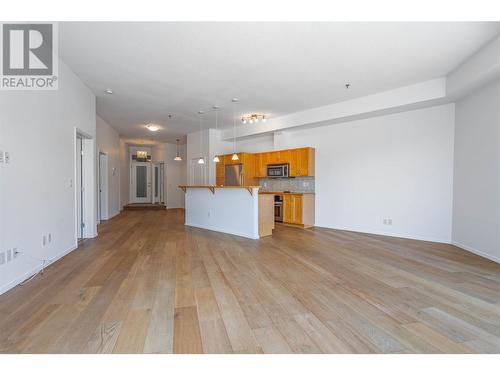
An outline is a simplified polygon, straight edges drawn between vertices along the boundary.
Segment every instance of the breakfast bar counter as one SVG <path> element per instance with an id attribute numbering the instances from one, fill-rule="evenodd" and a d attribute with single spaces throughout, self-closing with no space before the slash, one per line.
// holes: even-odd
<path id="1" fill-rule="evenodd" d="M 185 225 L 212 230 L 245 237 L 255 239 L 271 234 L 274 227 L 273 210 L 273 201 L 259 194 L 259 186 L 250 185 L 246 186 L 190 185 L 182 185 L 178 187 L 186 193 L 185 206 Z"/>

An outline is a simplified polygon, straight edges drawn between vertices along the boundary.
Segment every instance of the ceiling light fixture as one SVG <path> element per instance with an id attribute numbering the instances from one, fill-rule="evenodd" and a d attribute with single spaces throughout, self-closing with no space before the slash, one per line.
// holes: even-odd
<path id="1" fill-rule="evenodd" d="M 220 107 L 216 105 L 215 104 L 212 108 L 215 112 L 215 126 L 216 132 L 218 129 L 218 111 Z M 220 162 L 218 155 L 215 155 L 213 159 L 213 162 L 217 163 Z"/>
<path id="2" fill-rule="evenodd" d="M 179 147 L 179 139 L 176 139 L 177 148 L 176 157 L 175 156 L 174 161 L 182 161 L 182 157 L 180 156 Z"/>
<path id="3" fill-rule="evenodd" d="M 148 124 L 147 126 L 146 124 L 146 128 L 150 131 L 155 132 L 159 130 L 161 128 L 157 125 L 152 124 Z"/>
<path id="4" fill-rule="evenodd" d="M 203 154 L 202 149 L 202 119 L 204 112 L 205 111 L 200 111 L 198 112 L 199 116 L 200 132 L 200 153 Z M 204 158 L 203 156 L 200 156 L 198 160 L 198 164 L 203 164 L 205 163 Z"/>
<path id="5" fill-rule="evenodd" d="M 107 89 L 106 88 L 105 93 L 109 94 L 113 94 L 113 90 L 111 89 Z"/>
<path id="6" fill-rule="evenodd" d="M 235 109 L 235 105 L 238 101 L 238 99 L 237 98 L 233 98 L 232 100 L 233 106 L 232 104 L 233 112 L 233 154 L 231 160 L 236 161 L 240 160 L 236 152 L 236 145 L 235 134 L 236 124 Z"/>
<path id="7" fill-rule="evenodd" d="M 241 121 L 245 124 L 248 122 L 249 123 L 256 123 L 260 121 L 265 122 L 267 119 L 266 115 L 259 114 L 253 113 L 254 114 L 246 115 L 241 117 Z"/>

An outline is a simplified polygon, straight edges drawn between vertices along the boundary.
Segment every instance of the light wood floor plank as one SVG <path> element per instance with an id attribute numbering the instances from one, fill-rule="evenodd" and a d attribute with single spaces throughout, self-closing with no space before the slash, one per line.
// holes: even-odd
<path id="1" fill-rule="evenodd" d="M 99 226 L 99 237 L 83 242 L 78 249 L 46 268 L 45 272 L 24 286 L 19 286 L 0 296 L 0 353 L 500 353 L 500 265 L 450 245 L 321 228 L 300 229 L 277 224 L 272 236 L 255 240 L 184 226 L 184 212 L 177 210 L 126 211 Z"/>

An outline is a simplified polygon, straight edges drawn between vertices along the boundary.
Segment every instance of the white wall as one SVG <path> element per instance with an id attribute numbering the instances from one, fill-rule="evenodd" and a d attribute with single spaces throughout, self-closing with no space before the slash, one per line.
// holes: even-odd
<path id="1" fill-rule="evenodd" d="M 120 211 L 126 205 L 130 202 L 130 162 L 129 147 L 124 140 L 120 139 L 119 149 L 120 167 Z"/>
<path id="2" fill-rule="evenodd" d="M 64 255 L 76 247 L 75 200 L 75 127 L 96 138 L 95 96 L 61 60 L 59 66 L 59 91 L 0 91 L 0 149 L 11 153 L 11 164 L 0 164 L 0 249 L 5 250 L 16 247 L 20 252 L 19 258 L 0 266 L 0 293 L 14 286 L 41 268 L 42 260 L 52 261 Z M 42 234 L 52 234 L 52 242 L 42 247 Z M 96 232 L 95 223 L 87 223 L 91 232 Z M 96 195 L 92 193 L 95 218 Z M 95 176 L 95 158 L 93 158 L 92 175 Z M 92 155 L 96 154 L 94 145 Z"/>
<path id="3" fill-rule="evenodd" d="M 199 131 L 187 135 L 187 147 L 186 166 L 187 180 L 190 185 L 194 184 L 191 173 L 194 159 L 201 157 L 205 157 L 205 163 L 202 167 L 194 166 L 198 168 L 203 168 L 203 185 L 211 185 L 216 184 L 214 180 L 212 181 L 211 177 L 215 172 L 211 171 L 215 168 L 210 156 L 209 143 L 209 138 L 211 138 L 210 131 L 206 129 L 201 132 L 201 137 Z"/>
<path id="4" fill-rule="evenodd" d="M 450 242 L 451 236 L 454 123 L 454 104 L 440 106 L 327 126 L 280 133 L 275 136 L 275 149 L 309 146 L 316 148 L 316 225 L 325 227 L 443 242 Z M 392 219 L 392 225 L 383 225 L 384 218 Z"/>
<path id="5" fill-rule="evenodd" d="M 152 157 L 155 162 L 165 162 L 165 172 L 166 202 L 167 208 L 184 208 L 184 192 L 177 186 L 182 185 L 186 185 L 186 145 L 179 145 L 179 152 L 183 160 L 181 161 L 174 161 L 177 151 L 177 144 L 164 143 L 153 147 L 152 152 Z"/>
<path id="6" fill-rule="evenodd" d="M 459 246 L 494 260 L 500 263 L 500 80 L 497 81 L 459 100 L 456 104 L 455 159 L 454 172 L 453 236 L 453 242 Z"/>
<path id="7" fill-rule="evenodd" d="M 118 214 L 121 210 L 120 201 L 120 141 L 118 132 L 108 124 L 101 118 L 97 115 L 96 123 L 97 155 L 100 152 L 107 154 L 108 158 L 108 219 Z"/>

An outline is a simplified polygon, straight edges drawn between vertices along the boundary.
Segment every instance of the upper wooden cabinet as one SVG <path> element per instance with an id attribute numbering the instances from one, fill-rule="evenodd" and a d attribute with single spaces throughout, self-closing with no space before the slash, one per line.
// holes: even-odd
<path id="1" fill-rule="evenodd" d="M 216 185 L 220 185 L 218 186 L 224 185 L 225 171 L 225 167 L 224 156 L 220 155 L 219 158 L 220 162 L 216 163 Z"/>
<path id="2" fill-rule="evenodd" d="M 289 175 L 294 177 L 305 176 L 315 176 L 315 149 L 310 147 L 306 148 L 293 149 L 289 150 L 290 154 L 290 168 Z"/>
<path id="3" fill-rule="evenodd" d="M 257 153 L 259 154 L 255 154 L 255 160 L 254 158 L 255 168 L 255 177 L 266 177 L 267 175 L 267 164 L 271 164 L 268 162 L 269 158 L 269 154 L 271 153 Z"/>
<path id="4" fill-rule="evenodd" d="M 274 164 L 289 164 L 289 177 L 314 176 L 315 172 L 315 149 L 309 147 L 305 148 L 291 149 L 252 154 L 248 153 L 238 153 L 239 160 L 235 161 L 232 160 L 232 154 L 222 155 L 219 156 L 220 160 L 216 167 L 216 181 L 217 185 L 224 185 L 224 166 L 232 164 L 243 164 L 244 168 L 244 174 L 245 184 L 250 185 L 257 184 L 256 178 L 262 178 L 267 177 L 267 166 Z"/>
<path id="5" fill-rule="evenodd" d="M 288 174 L 292 177 L 309 176 L 314 176 L 315 172 L 315 152 L 314 148 L 307 148 L 291 149 L 261 153 L 255 154 L 255 177 L 267 177 L 267 165 L 278 164 L 289 164 L 290 169 Z"/>
<path id="6" fill-rule="evenodd" d="M 238 153 L 238 160 L 232 160 L 232 155 L 234 154 L 219 155 L 220 162 L 216 163 L 216 185 L 224 185 L 225 175 L 225 166 L 227 165 L 242 164 L 243 166 L 244 185 L 255 185 L 258 183 L 255 179 L 255 166 L 254 162 L 255 158 L 255 154 L 247 153 Z"/>

